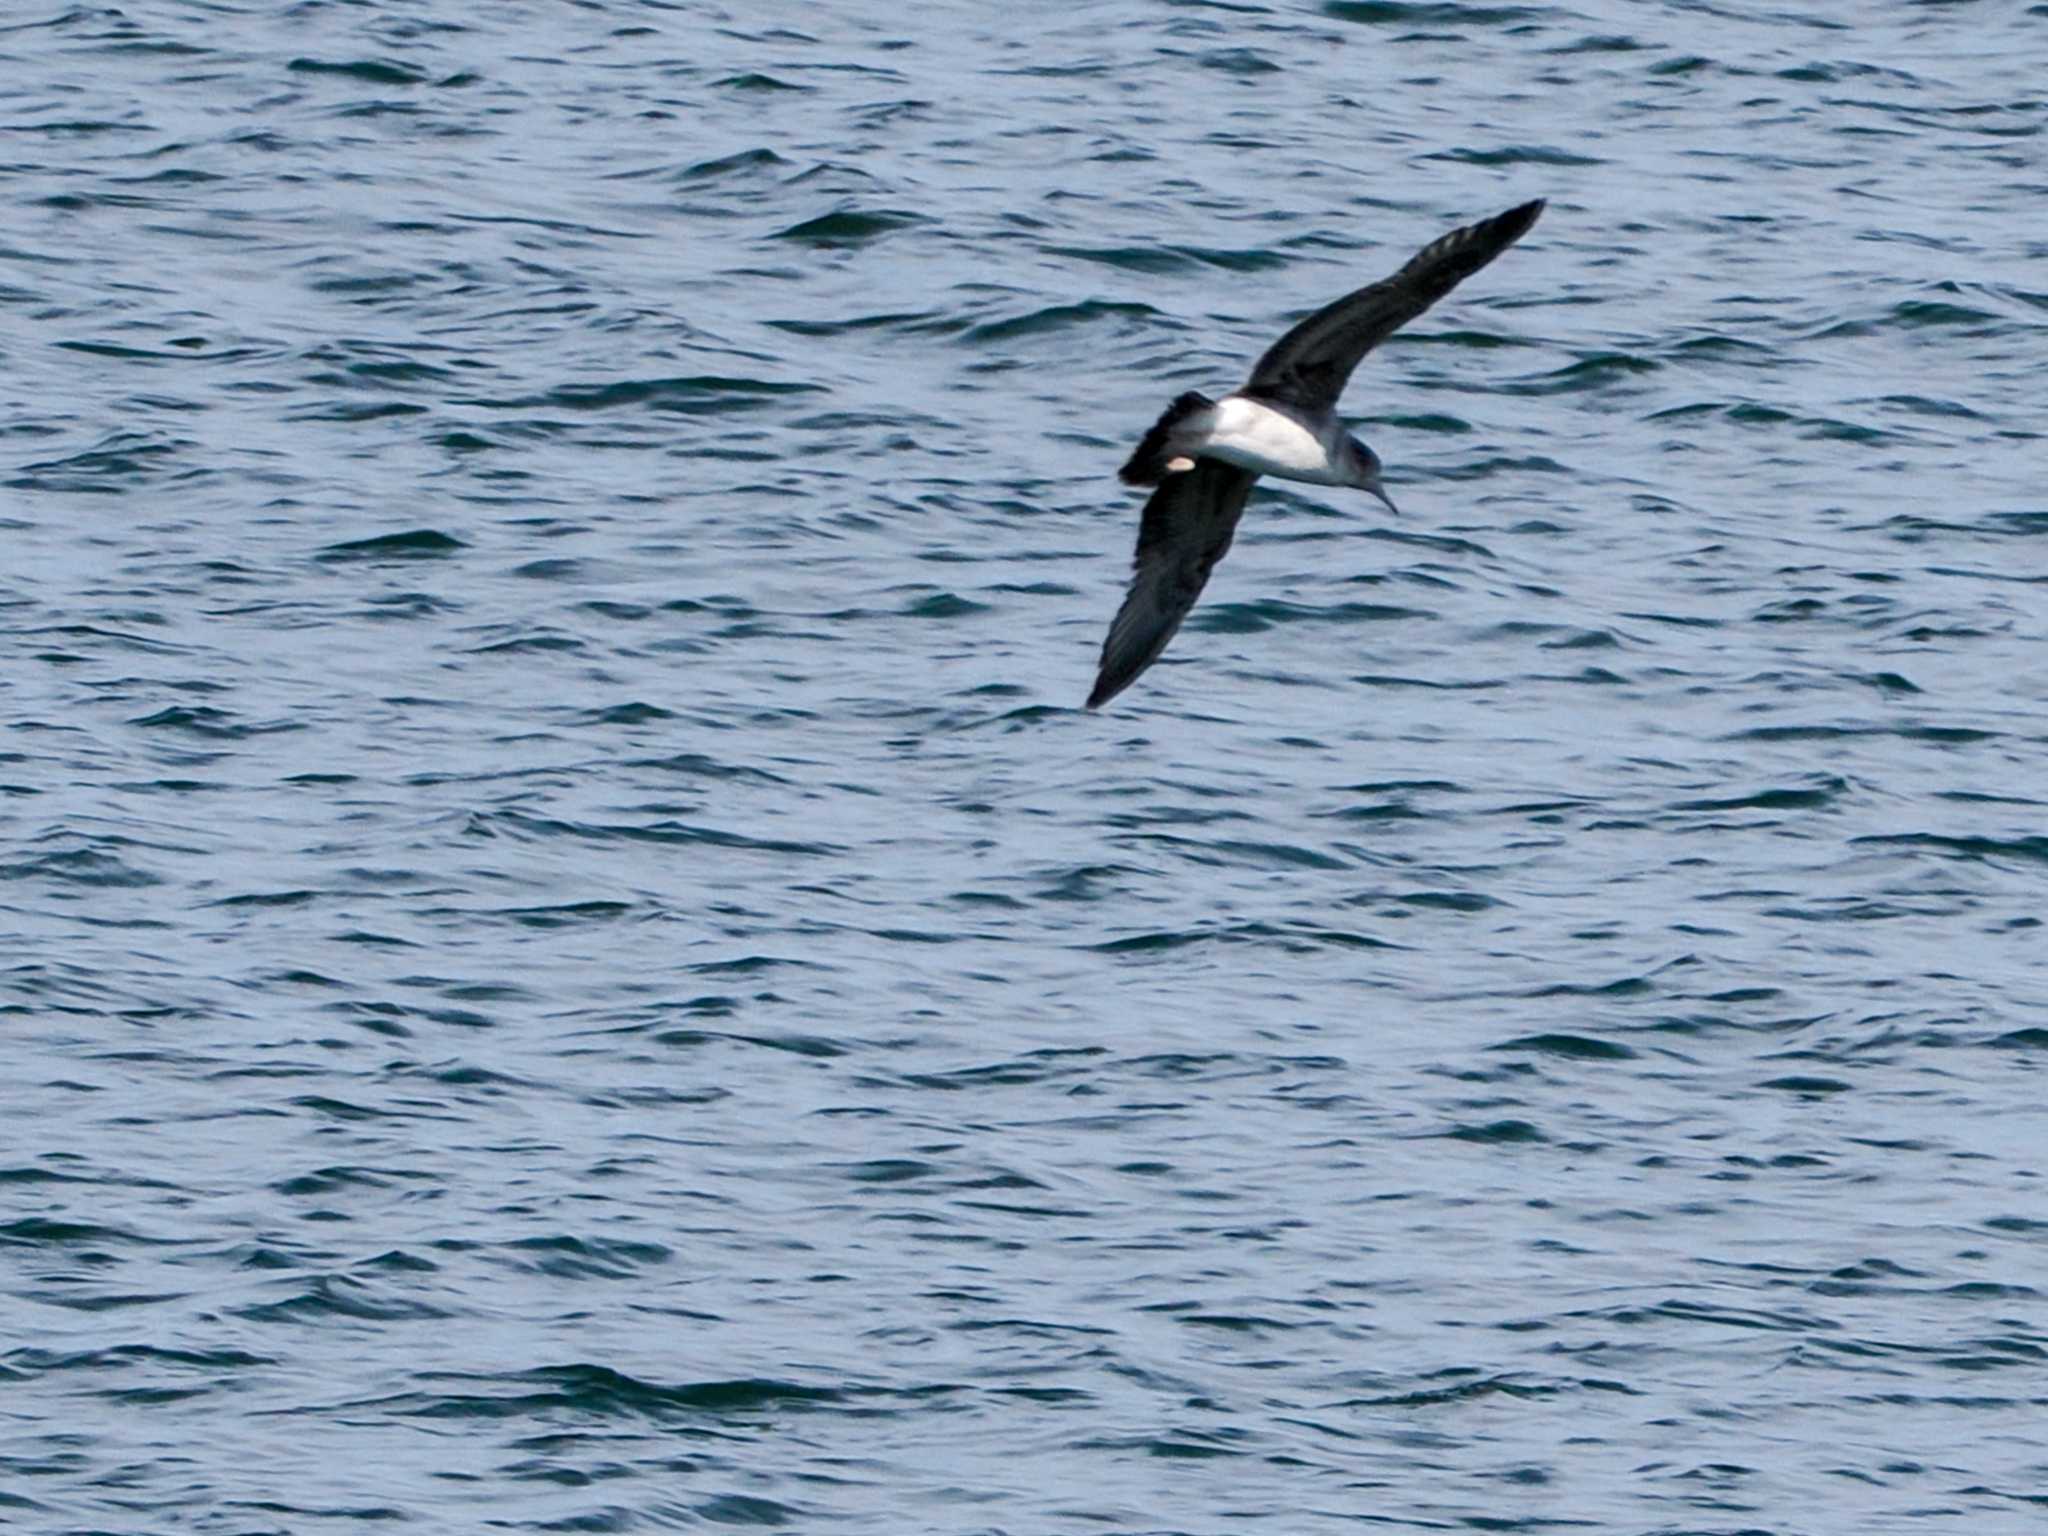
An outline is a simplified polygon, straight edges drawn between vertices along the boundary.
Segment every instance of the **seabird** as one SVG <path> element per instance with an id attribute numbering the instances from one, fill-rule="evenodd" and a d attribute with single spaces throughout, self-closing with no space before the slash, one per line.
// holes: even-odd
<path id="1" fill-rule="evenodd" d="M 1180 395 L 1153 426 L 1118 474 L 1126 484 L 1156 486 L 1142 513 L 1129 592 L 1108 633 L 1088 708 L 1098 707 L 1127 686 L 1158 658 L 1197 599 L 1212 569 L 1228 549 L 1251 488 L 1259 475 L 1366 490 L 1398 512 L 1381 483 L 1382 465 L 1374 451 L 1347 432 L 1335 409 L 1351 373 L 1369 351 L 1501 254 L 1532 227 L 1546 204 L 1540 199 L 1455 230 L 1428 245 L 1391 276 L 1350 293 L 1293 326 L 1259 359 L 1243 389 L 1214 401 L 1194 391 Z"/>

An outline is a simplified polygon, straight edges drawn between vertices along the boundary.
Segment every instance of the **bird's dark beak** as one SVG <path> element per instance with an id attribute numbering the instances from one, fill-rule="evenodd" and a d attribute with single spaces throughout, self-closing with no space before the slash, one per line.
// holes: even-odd
<path id="1" fill-rule="evenodd" d="M 1381 485 L 1376 482 L 1366 488 L 1379 499 L 1396 515 L 1400 515 L 1399 510 L 1390 496 Z"/>

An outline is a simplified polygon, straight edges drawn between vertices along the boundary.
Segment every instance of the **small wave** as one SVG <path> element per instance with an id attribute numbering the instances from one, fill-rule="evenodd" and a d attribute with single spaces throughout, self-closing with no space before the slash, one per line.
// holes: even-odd
<path id="1" fill-rule="evenodd" d="M 1571 1060 L 1594 1061 L 1616 1061 L 1636 1059 L 1639 1053 L 1621 1043 L 1573 1033 L 1543 1033 L 1521 1036 L 1497 1044 L 1489 1049 L 1505 1052 L 1512 1051 L 1528 1052 Z"/>
<path id="2" fill-rule="evenodd" d="M 322 1276 L 311 1281 L 289 1296 L 278 1301 L 224 1309 L 228 1314 L 251 1322 L 321 1325 L 337 1320 L 361 1322 L 386 1322 L 432 1320 L 450 1317 L 448 1310 L 422 1301 L 393 1296 L 378 1287 L 348 1277 Z"/>
<path id="3" fill-rule="evenodd" d="M 325 562 L 405 560 L 442 558 L 469 547 L 464 541 L 434 529 L 416 529 L 332 544 L 319 551 L 315 558 Z"/>
<path id="4" fill-rule="evenodd" d="M 111 434 L 91 448 L 62 458 L 28 463 L 3 483 L 13 489 L 76 493 L 116 493 L 150 481 L 171 467 L 171 462 L 192 445 L 185 441 L 125 431 Z M 155 356 L 128 348 L 130 356 Z"/>
<path id="5" fill-rule="evenodd" d="M 292 59 L 287 67 L 292 74 L 335 75 L 380 85 L 414 86 L 426 83 L 429 77 L 426 72 L 414 66 L 395 61 L 376 59 L 332 61 L 306 57 Z"/>
<path id="6" fill-rule="evenodd" d="M 1488 1145 L 1532 1145 L 1548 1143 L 1551 1138 L 1530 1121 L 1509 1118 L 1480 1124 L 1455 1126 L 1438 1134 L 1448 1139 Z"/>
<path id="7" fill-rule="evenodd" d="M 1506 26 L 1540 20 L 1546 12 L 1521 6 L 1466 5 L 1447 0 L 1325 0 L 1322 13 L 1336 20 L 1361 24 L 1414 26 L 1431 25 Z"/>
<path id="8" fill-rule="evenodd" d="M 1617 386 L 1636 376 L 1659 371 L 1663 365 L 1651 358 L 1628 353 L 1605 351 L 1584 354 L 1574 363 L 1549 372 L 1503 383 L 1497 386 L 1504 393 L 1537 396 L 1599 390 Z"/>
<path id="9" fill-rule="evenodd" d="M 844 209 L 812 218 L 778 231 L 772 238 L 827 248 L 862 245 L 894 232 L 928 222 L 924 216 L 904 211 Z"/>
<path id="10" fill-rule="evenodd" d="M 765 73 L 749 71 L 728 76 L 713 82 L 717 87 L 751 93 L 782 93 L 811 92 L 817 88 L 805 84 L 788 82 Z"/>
<path id="11" fill-rule="evenodd" d="M 1236 272 L 1257 272 L 1287 267 L 1289 258 L 1267 247 L 1228 249 L 1181 245 L 1146 245 L 1109 247 L 1047 246 L 1047 254 L 1149 276 L 1175 274 L 1207 268 Z"/>
<path id="12" fill-rule="evenodd" d="M 551 408 L 595 413 L 643 404 L 657 411 L 686 415 L 722 414 L 752 410 L 781 397 L 824 392 L 823 385 L 715 375 L 691 375 L 611 381 L 607 383 L 560 386 L 540 394 L 502 399 L 477 398 L 461 402 L 493 410 Z"/>
<path id="13" fill-rule="evenodd" d="M 1607 164 L 1603 159 L 1544 145 L 1514 145 L 1491 150 L 1455 149 L 1432 154 L 1424 158 L 1490 167 L 1530 164 L 1560 167 L 1586 167 Z"/>
<path id="14" fill-rule="evenodd" d="M 1048 306 L 1025 315 L 975 325 L 966 332 L 963 339 L 967 344 L 979 346 L 1091 324 L 1104 320 L 1142 321 L 1152 319 L 1158 313 L 1152 306 L 1141 303 L 1092 300 L 1079 303 Z"/>
<path id="15" fill-rule="evenodd" d="M 696 162 L 678 173 L 678 179 L 691 181 L 726 178 L 736 174 L 764 171 L 786 166 L 789 162 L 770 148 L 761 147 Z"/>

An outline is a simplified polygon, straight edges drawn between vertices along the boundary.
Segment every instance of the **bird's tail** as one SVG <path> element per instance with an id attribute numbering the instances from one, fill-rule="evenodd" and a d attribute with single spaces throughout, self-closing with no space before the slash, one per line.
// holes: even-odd
<path id="1" fill-rule="evenodd" d="M 1136 449 L 1119 471 L 1119 478 L 1128 485 L 1156 485 L 1168 474 L 1168 464 L 1176 455 L 1172 449 L 1174 429 L 1193 414 L 1213 408 L 1214 402 L 1200 393 L 1191 391 L 1178 396 L 1145 435 Z"/>

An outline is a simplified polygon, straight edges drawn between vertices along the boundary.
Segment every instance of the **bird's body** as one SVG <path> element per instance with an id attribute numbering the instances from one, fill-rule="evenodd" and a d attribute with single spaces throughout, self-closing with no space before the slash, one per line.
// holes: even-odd
<path id="1" fill-rule="evenodd" d="M 1261 474 L 1324 485 L 1350 485 L 1343 446 L 1347 435 L 1333 414 L 1318 423 L 1284 407 L 1241 394 L 1232 394 L 1189 416 L 1169 440 L 1170 458 L 1165 467 L 1171 472 L 1178 461 L 1207 457 Z M 1188 461 L 1179 473 L 1194 466 Z"/>
<path id="2" fill-rule="evenodd" d="M 1424 248 L 1393 276 L 1350 293 L 1296 324 L 1260 358 L 1244 388 L 1215 401 L 1196 393 L 1182 394 L 1150 429 L 1119 473 L 1126 483 L 1156 486 L 1142 516 L 1130 589 L 1104 644 L 1098 677 L 1087 703 L 1095 708 L 1131 682 L 1162 653 L 1230 543 L 1251 487 L 1262 473 L 1315 484 L 1362 488 L 1394 507 L 1382 485 L 1378 456 L 1346 430 L 1335 409 L 1348 377 L 1371 347 L 1420 314 L 1527 232 L 1543 209 L 1540 199 L 1452 232 Z"/>

